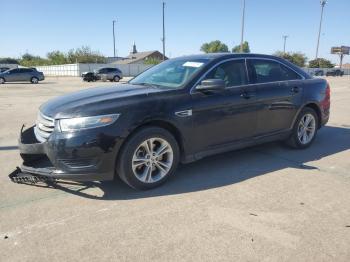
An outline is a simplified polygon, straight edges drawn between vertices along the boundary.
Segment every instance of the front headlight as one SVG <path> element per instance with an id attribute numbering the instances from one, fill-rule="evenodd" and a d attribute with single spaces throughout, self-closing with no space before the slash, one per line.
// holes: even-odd
<path id="1" fill-rule="evenodd" d="M 110 114 L 108 115 L 102 115 L 98 116 L 84 117 L 65 119 L 61 119 L 58 121 L 60 129 L 63 132 L 72 131 L 76 131 L 82 129 L 87 129 L 100 127 L 105 126 L 112 124 L 117 120 L 120 115 L 121 114 Z"/>

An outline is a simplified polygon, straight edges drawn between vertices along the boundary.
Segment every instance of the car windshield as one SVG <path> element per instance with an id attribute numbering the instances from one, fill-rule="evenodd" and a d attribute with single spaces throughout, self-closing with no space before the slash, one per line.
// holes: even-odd
<path id="1" fill-rule="evenodd" d="M 203 66 L 209 62 L 209 59 L 175 59 L 171 60 L 168 60 L 157 65 L 144 72 L 132 79 L 129 83 L 137 85 L 146 85 L 159 87 L 172 88 L 181 88 L 191 80 L 194 76 Z"/>

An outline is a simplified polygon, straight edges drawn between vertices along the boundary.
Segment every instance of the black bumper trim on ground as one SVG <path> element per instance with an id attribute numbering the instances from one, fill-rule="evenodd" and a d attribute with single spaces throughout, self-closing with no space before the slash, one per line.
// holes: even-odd
<path id="1" fill-rule="evenodd" d="M 22 184 L 35 184 L 39 182 L 44 182 L 48 183 L 50 182 L 52 183 L 56 181 L 56 179 L 50 177 L 38 175 L 34 175 L 29 173 L 23 173 L 21 169 L 17 167 L 10 175 L 9 173 L 9 177 L 12 182 Z"/>

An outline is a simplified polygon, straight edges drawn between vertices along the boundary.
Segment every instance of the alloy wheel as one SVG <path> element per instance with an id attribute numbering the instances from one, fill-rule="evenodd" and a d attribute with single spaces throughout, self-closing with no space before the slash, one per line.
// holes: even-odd
<path id="1" fill-rule="evenodd" d="M 133 155 L 132 162 L 132 168 L 133 172 L 137 179 L 144 183 L 154 183 L 160 180 L 168 174 L 173 164 L 174 157 L 174 153 L 172 148 L 170 144 L 165 140 L 161 138 L 149 138 L 140 144 L 135 151 Z"/>
<path id="2" fill-rule="evenodd" d="M 305 145 L 311 142 L 315 134 L 316 128 L 316 120 L 314 116 L 312 114 L 308 113 L 301 118 L 298 127 L 298 138 L 300 143 L 304 145 Z"/>

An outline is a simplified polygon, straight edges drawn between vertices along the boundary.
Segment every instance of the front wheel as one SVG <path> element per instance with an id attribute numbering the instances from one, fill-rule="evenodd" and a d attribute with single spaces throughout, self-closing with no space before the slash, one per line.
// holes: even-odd
<path id="1" fill-rule="evenodd" d="M 120 153 L 119 159 L 117 163 L 117 172 L 121 179 L 133 188 L 142 190 L 154 188 L 165 182 L 175 171 L 179 161 L 179 147 L 176 140 L 171 133 L 164 129 L 156 127 L 148 127 L 140 130 L 127 140 Z"/>
<path id="2" fill-rule="evenodd" d="M 4 78 L 0 78 L 0 84 L 4 84 L 5 83 L 5 79 Z"/>
<path id="3" fill-rule="evenodd" d="M 120 77 L 119 76 L 115 76 L 113 79 L 114 82 L 119 82 L 120 81 Z"/>
<path id="4" fill-rule="evenodd" d="M 309 147 L 313 142 L 316 136 L 318 128 L 319 123 L 318 117 L 315 111 L 311 108 L 305 107 L 300 113 L 294 125 L 292 133 L 289 139 L 287 140 L 287 144 L 293 148 L 302 149 Z"/>

